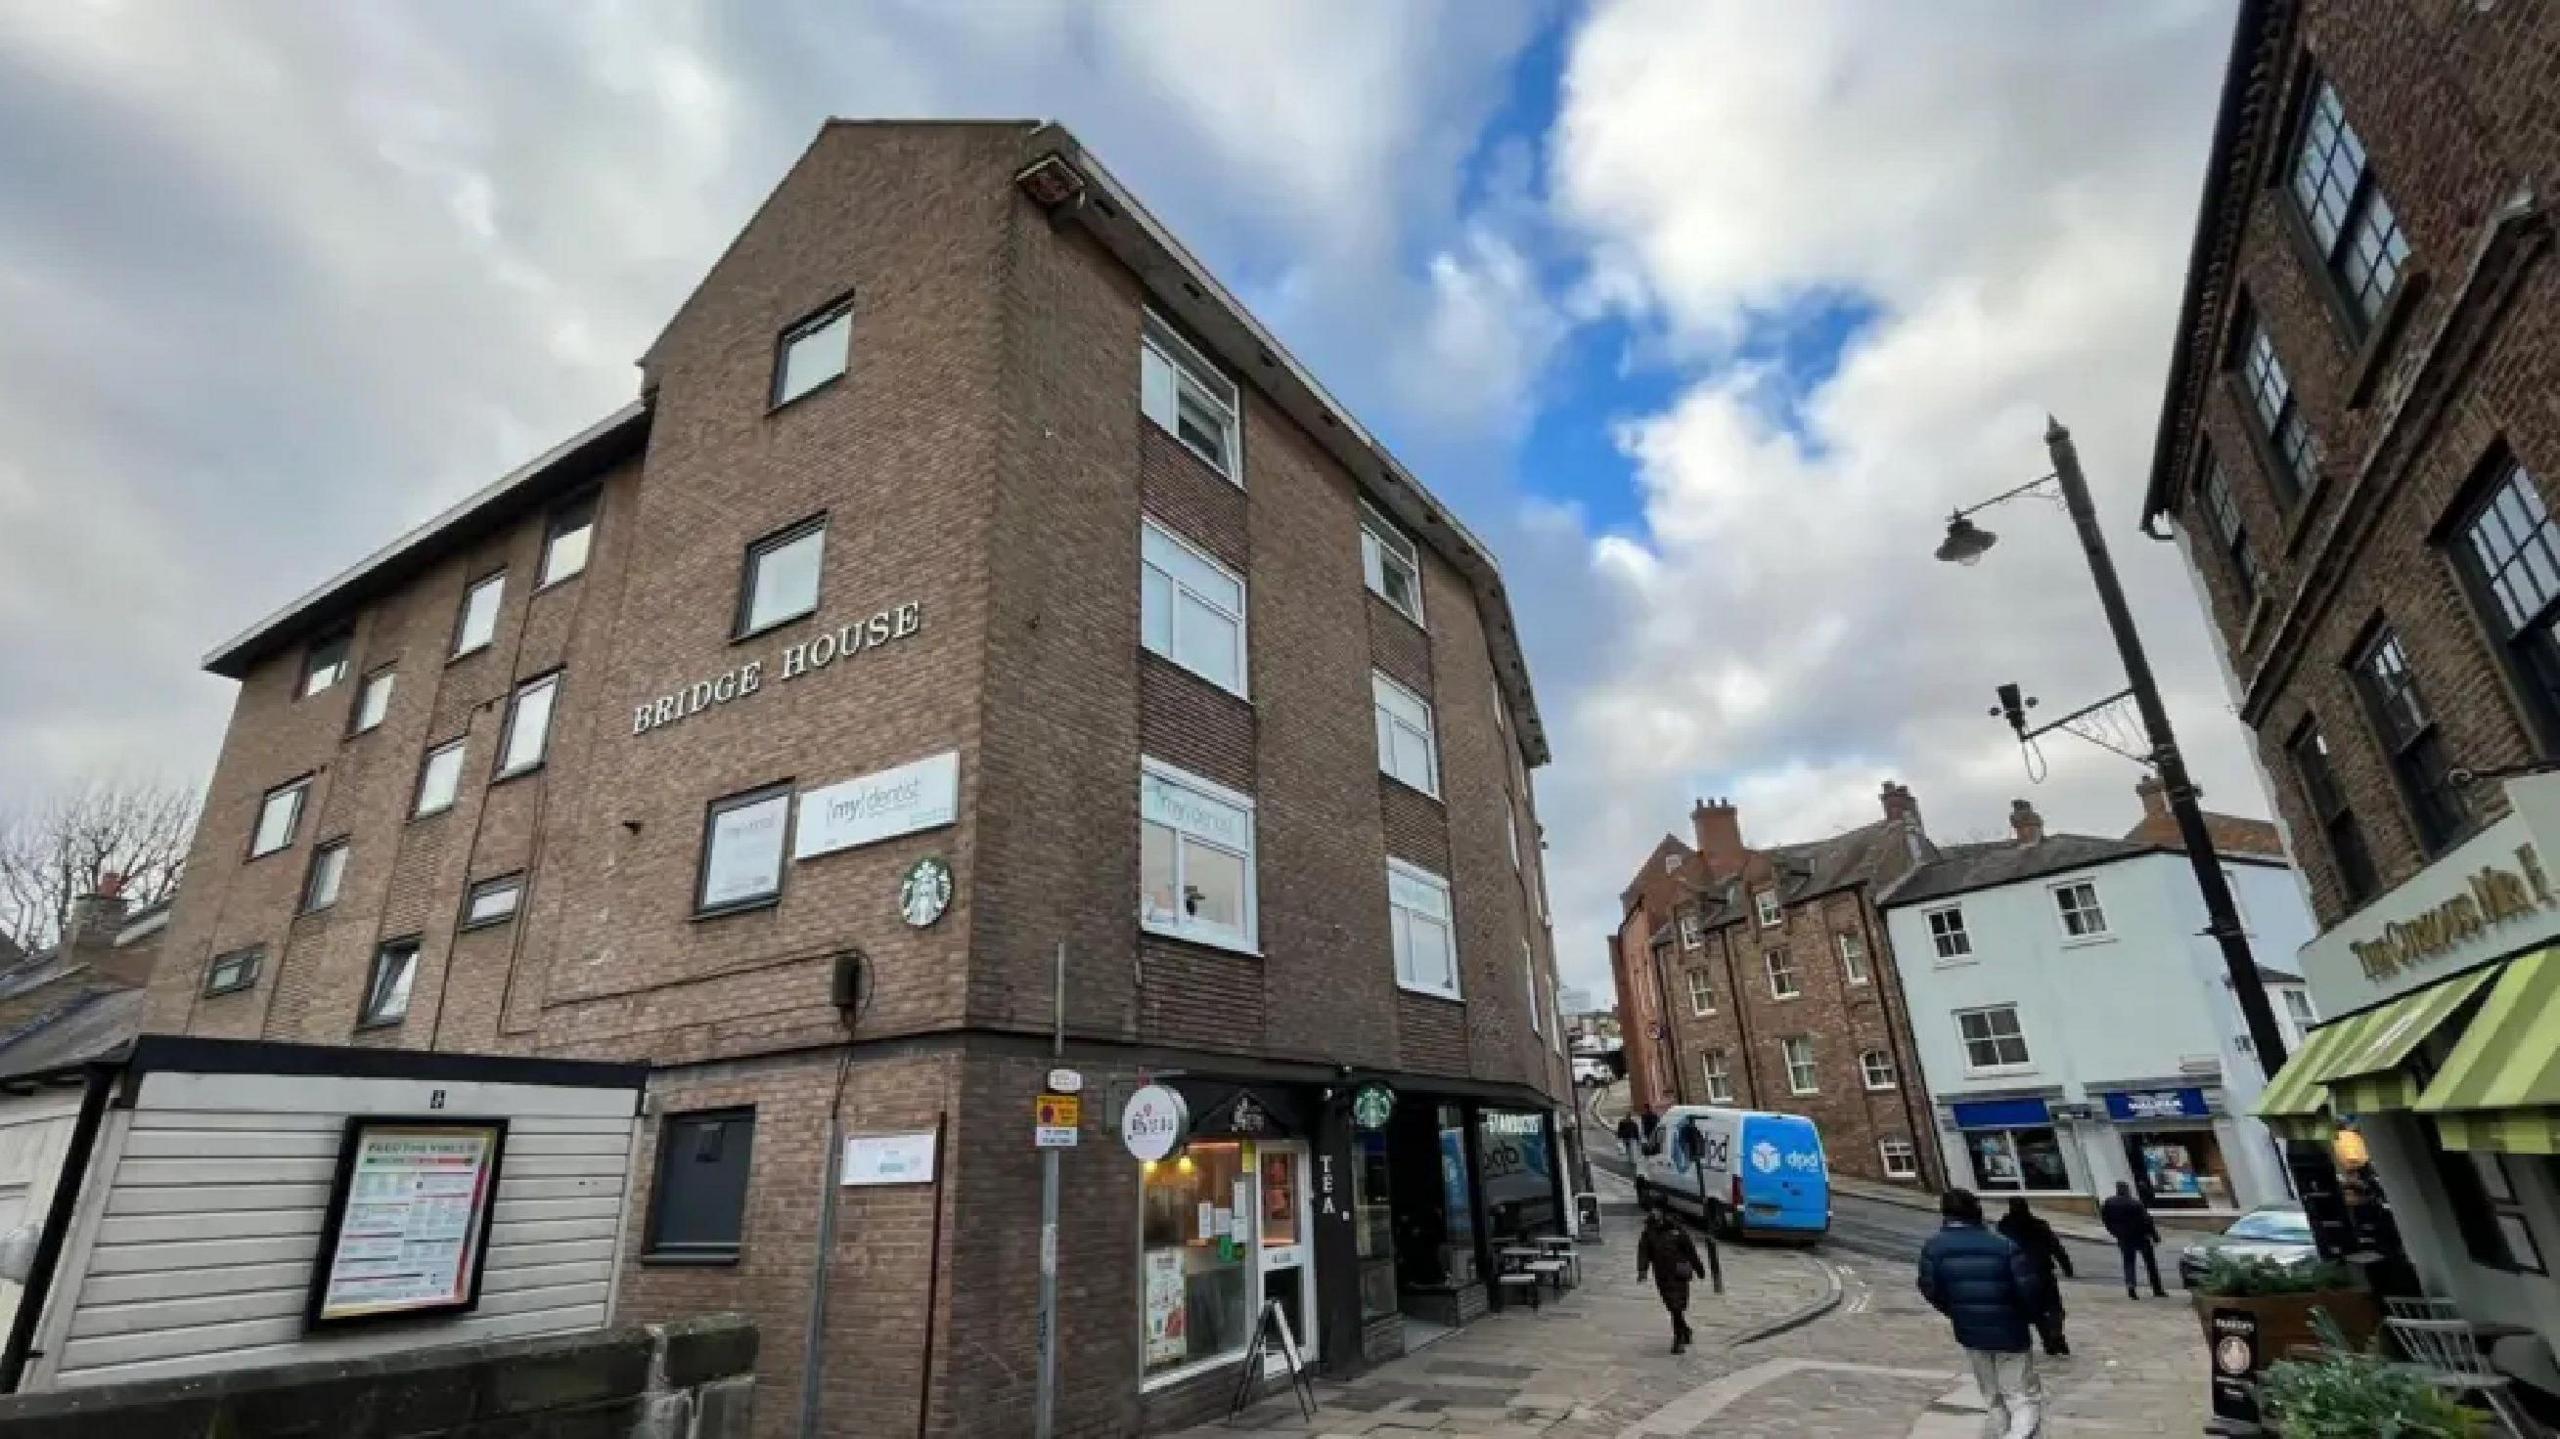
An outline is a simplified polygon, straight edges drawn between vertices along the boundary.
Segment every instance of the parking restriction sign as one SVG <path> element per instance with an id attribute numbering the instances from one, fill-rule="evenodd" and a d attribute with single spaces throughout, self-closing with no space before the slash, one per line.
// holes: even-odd
<path id="1" fill-rule="evenodd" d="M 1080 1097 L 1072 1094 L 1043 1093 L 1038 1096 L 1035 1107 L 1035 1148 L 1061 1148 L 1076 1147 L 1080 1122 Z"/>

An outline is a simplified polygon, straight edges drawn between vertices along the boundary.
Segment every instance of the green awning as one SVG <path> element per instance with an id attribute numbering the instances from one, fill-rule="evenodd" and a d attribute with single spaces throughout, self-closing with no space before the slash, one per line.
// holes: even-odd
<path id="1" fill-rule="evenodd" d="M 2324 1078 L 2337 1113 L 2350 1115 L 2411 1108 L 2419 1100 L 2421 1085 L 2403 1066 L 2408 1057 L 2475 995 L 2500 975 L 2499 967 L 2486 967 L 2405 995 L 2341 1024 L 2346 1033 Z"/>
<path id="2" fill-rule="evenodd" d="M 2331 1098 L 2321 1082 L 2354 1024 L 2350 1022 L 2329 1025 L 2312 1031 L 2302 1048 L 2291 1056 L 2261 1094 L 2252 1112 L 2288 1138 L 2326 1137 L 2310 1132 L 2325 1124 L 2334 1127 L 2334 1121 L 2326 1117 Z"/>
<path id="3" fill-rule="evenodd" d="M 2415 1108 L 2435 1119 L 2447 1148 L 2547 1155 L 2560 1154 L 2560 949 L 2547 949 L 2513 959 Z"/>

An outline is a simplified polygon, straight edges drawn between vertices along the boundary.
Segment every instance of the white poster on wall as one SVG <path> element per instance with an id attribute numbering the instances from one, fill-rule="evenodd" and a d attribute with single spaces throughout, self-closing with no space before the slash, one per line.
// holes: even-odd
<path id="1" fill-rule="evenodd" d="M 956 819 L 959 757 L 955 750 L 803 793 L 792 852 L 797 861 L 954 823 Z"/>
<path id="2" fill-rule="evenodd" d="M 896 1185 L 931 1182 L 934 1176 L 936 1136 L 932 1130 L 905 1134 L 851 1136 L 846 1139 L 840 1183 L 850 1186 Z"/>

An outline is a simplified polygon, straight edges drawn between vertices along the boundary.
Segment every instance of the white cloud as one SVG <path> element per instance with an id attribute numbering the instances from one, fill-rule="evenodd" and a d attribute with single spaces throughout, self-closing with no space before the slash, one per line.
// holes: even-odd
<path id="1" fill-rule="evenodd" d="M 1931 560 L 1947 511 L 2040 474 L 2047 408 L 2071 422 L 2185 743 L 2219 806 L 2264 812 L 2177 558 L 2133 529 L 2229 12 L 2219 3 L 2113 9 L 1623 0 L 1598 7 L 1573 42 L 1549 177 L 1560 223 L 1578 235 L 1589 264 L 1575 304 L 1637 321 L 1640 345 L 1698 366 L 1675 401 L 1620 428 L 1644 508 L 1641 534 L 1593 537 L 1585 557 L 1608 605 L 1590 628 L 1603 647 L 1559 707 L 1556 766 L 1543 786 L 1562 936 L 1607 933 L 1631 869 L 1665 829 L 1685 833 L 1692 794 L 1732 794 L 1754 842 L 1798 840 L 1879 817 L 1882 780 L 1911 783 L 1941 839 L 2001 834 L 2009 797 L 2031 794 L 2054 827 L 2116 833 L 2133 823 L 2135 766 L 2060 735 L 2043 744 L 2052 775 L 2031 791 L 2015 741 L 1986 711 L 1994 684 L 2015 679 L 2056 707 L 2093 699 L 2123 684 L 2068 520 L 2054 506 L 2022 501 L 1983 516 L 2007 541 L 1974 570 Z M 1842 293 L 1876 310 L 1827 383 L 1799 394 L 1784 370 L 1726 359 L 1754 324 Z M 1574 978 L 1599 984 L 1605 954 L 1566 940 Z"/>
<path id="2" fill-rule="evenodd" d="M 1508 238 L 1488 226 L 1473 223 L 1457 246 L 1434 255 L 1428 264 L 1429 305 L 1418 342 L 1398 350 L 1398 397 L 1405 409 L 1441 423 L 1464 426 L 1492 419 L 1496 424 L 1526 425 L 1532 387 L 1566 329 L 1566 320 L 1544 293 L 1531 260 Z"/>

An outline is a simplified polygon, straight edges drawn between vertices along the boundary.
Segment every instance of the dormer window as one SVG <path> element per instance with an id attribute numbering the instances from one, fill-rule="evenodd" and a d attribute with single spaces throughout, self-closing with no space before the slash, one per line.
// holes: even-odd
<path id="1" fill-rule="evenodd" d="M 1758 923 L 1764 927 L 1776 927 L 1782 923 L 1783 914 L 1775 889 L 1763 889 L 1754 894 L 1754 901 Z"/>

